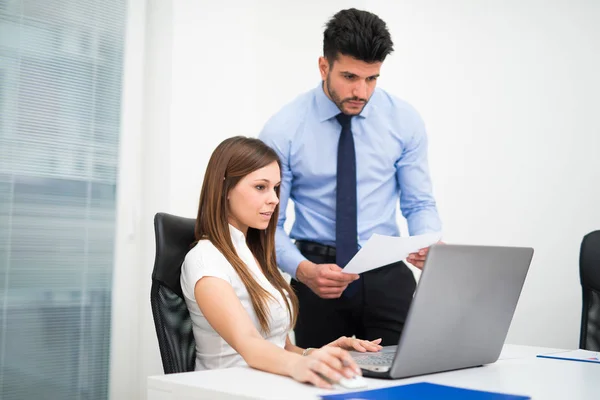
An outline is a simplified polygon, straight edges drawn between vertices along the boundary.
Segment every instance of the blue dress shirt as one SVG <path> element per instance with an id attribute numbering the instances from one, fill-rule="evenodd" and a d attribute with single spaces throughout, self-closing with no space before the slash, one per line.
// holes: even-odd
<path id="1" fill-rule="evenodd" d="M 434 200 L 428 168 L 426 131 L 423 122 L 415 109 L 405 102 L 377 88 L 361 113 L 352 119 L 352 131 L 356 150 L 358 233 L 359 246 L 363 246 L 373 233 L 399 237 L 396 215 L 398 198 L 411 235 L 441 231 L 441 223 Z M 277 260 L 280 268 L 295 278 L 298 264 L 305 259 L 289 238 L 335 246 L 336 185 L 337 149 L 341 128 L 335 117 L 341 110 L 327 97 L 320 83 L 316 88 L 300 96 L 284 107 L 267 122 L 259 137 L 277 152 L 282 162 L 282 179 L 280 191 L 280 212 L 276 237 Z M 290 198 L 295 202 L 295 220 L 289 236 L 284 230 L 287 203 Z"/>

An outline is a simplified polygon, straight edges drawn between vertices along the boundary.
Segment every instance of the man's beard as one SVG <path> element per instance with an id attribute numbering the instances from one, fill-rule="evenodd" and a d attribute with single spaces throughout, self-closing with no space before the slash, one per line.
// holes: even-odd
<path id="1" fill-rule="evenodd" d="M 325 84 L 326 84 L 327 90 L 332 100 L 340 110 L 345 113 L 344 110 L 344 103 L 350 101 L 360 101 L 364 102 L 363 107 L 357 112 L 351 115 L 359 115 L 362 111 L 368 102 L 368 99 L 364 99 L 356 97 L 352 97 L 343 99 L 331 88 L 330 81 L 330 75 L 328 74 Z"/>

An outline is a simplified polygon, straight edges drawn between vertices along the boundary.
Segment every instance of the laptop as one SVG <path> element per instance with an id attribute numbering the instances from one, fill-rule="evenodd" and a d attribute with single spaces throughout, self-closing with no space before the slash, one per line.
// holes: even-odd
<path id="1" fill-rule="evenodd" d="M 430 248 L 398 345 L 385 347 L 378 353 L 350 352 L 365 376 L 395 379 L 479 366 L 497 361 L 503 346 L 533 255 L 533 248 L 437 244 Z"/>

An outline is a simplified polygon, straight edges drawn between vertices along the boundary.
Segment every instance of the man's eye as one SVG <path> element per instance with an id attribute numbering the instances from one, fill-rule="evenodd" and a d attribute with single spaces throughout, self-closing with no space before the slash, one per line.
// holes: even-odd
<path id="1" fill-rule="evenodd" d="M 377 80 L 377 77 L 370 77 L 366 79 L 369 81 L 373 81 Z"/>

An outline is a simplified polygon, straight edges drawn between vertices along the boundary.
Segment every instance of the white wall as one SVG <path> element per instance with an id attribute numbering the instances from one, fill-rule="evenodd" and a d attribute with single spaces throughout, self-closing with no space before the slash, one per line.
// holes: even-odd
<path id="1" fill-rule="evenodd" d="M 141 202 L 141 146 L 143 135 L 143 127 L 142 122 L 148 109 L 144 101 L 145 87 L 145 59 L 144 48 L 146 36 L 146 13 L 147 9 L 145 0 L 129 0 L 124 51 L 123 81 L 122 85 L 121 132 L 119 158 L 119 172 L 117 188 L 117 223 L 115 235 L 115 248 L 112 292 L 110 364 L 109 379 L 109 394 L 111 399 L 134 399 L 141 398 L 140 383 L 143 379 L 140 375 L 139 348 L 140 338 L 148 334 L 140 329 L 141 314 L 140 287 L 138 278 L 143 270 L 140 255 L 147 251 L 138 236 L 141 231 L 139 213 Z"/>
<path id="2" fill-rule="evenodd" d="M 127 33 L 124 62 L 119 178 L 117 198 L 118 225 L 116 235 L 115 263 L 113 277 L 111 342 L 110 399 L 146 399 L 146 376 L 162 374 L 162 368 L 149 300 L 154 253 L 153 215 L 158 211 L 167 210 L 170 190 L 170 155 L 168 151 L 170 144 L 170 121 L 173 15 L 171 2 L 163 0 L 129 0 Z"/>
<path id="3" fill-rule="evenodd" d="M 585 1 L 528 1 L 480 2 L 464 0 L 452 3 L 440 1 L 369 1 L 370 9 L 388 20 L 398 51 L 386 64 L 381 84 L 412 102 L 422 113 L 430 134 L 430 160 L 437 199 L 444 224 L 445 238 L 448 242 L 532 246 L 535 250 L 534 260 L 508 338 L 508 342 L 573 348 L 578 345 L 580 310 L 580 292 L 578 278 L 578 251 L 583 234 L 600 227 L 600 156 L 600 123 L 596 117 L 600 104 L 597 94 L 600 89 L 600 54 L 598 50 L 600 3 Z"/>
<path id="4" fill-rule="evenodd" d="M 174 0 L 172 110 L 170 135 L 171 139 L 171 210 L 194 217 L 197 211 L 200 189 L 205 168 L 212 151 L 224 138 L 236 135 L 256 136 L 269 116 L 297 95 L 317 85 L 319 81 L 317 62 L 322 46 L 322 28 L 328 17 L 348 4 L 361 7 L 365 1 L 313 0 L 298 2 L 275 0 L 230 0 L 223 2 L 188 0 Z"/>
<path id="5" fill-rule="evenodd" d="M 537 251 L 507 340 L 511 343 L 573 348 L 578 344 L 580 297 L 578 278 L 578 248 L 583 234 L 600 227 L 600 156 L 600 123 L 597 118 L 600 60 L 597 44 L 600 38 L 600 3 L 583 0 L 520 1 L 420 0 L 307 1 L 301 2 L 266 0 L 213 2 L 196 0 L 152 0 L 149 9 L 161 4 L 169 11 L 149 18 L 146 45 L 146 104 L 143 142 L 141 232 L 140 297 L 138 386 L 143 389 L 146 375 L 162 373 L 147 297 L 154 248 L 151 221 L 154 212 L 164 211 L 191 217 L 195 215 L 204 168 L 214 147 L 226 137 L 239 134 L 256 136 L 265 120 L 287 101 L 318 84 L 317 58 L 321 53 L 323 25 L 339 9 L 354 6 L 378 13 L 389 24 L 397 49 L 384 64 L 380 85 L 416 106 L 426 122 L 430 137 L 430 166 L 447 242 L 531 246 Z"/>

